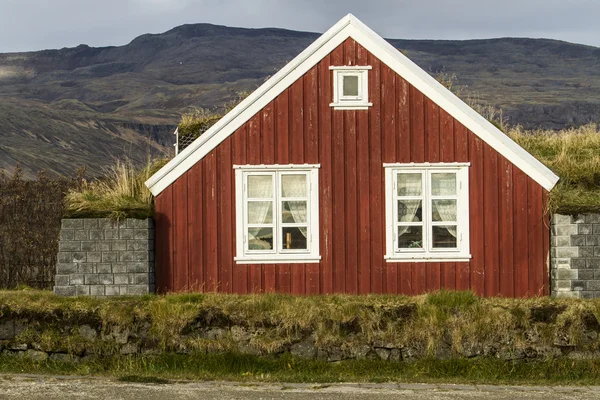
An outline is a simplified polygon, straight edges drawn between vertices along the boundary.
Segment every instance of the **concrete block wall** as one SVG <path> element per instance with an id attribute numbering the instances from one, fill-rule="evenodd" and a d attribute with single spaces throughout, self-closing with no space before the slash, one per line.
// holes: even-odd
<path id="1" fill-rule="evenodd" d="M 107 219 L 63 219 L 61 226 L 58 259 L 56 270 L 54 292 L 59 295 L 72 296 L 79 295 L 102 296 L 127 295 L 140 295 L 154 292 L 154 228 L 152 219 L 139 220 L 135 219 L 126 219 L 118 221 Z"/>
<path id="2" fill-rule="evenodd" d="M 552 296 L 559 297 L 582 298 L 600 298 L 600 214 L 589 214 L 573 216 L 554 214 L 551 220 L 551 252 L 550 257 L 551 279 L 551 288 Z"/>

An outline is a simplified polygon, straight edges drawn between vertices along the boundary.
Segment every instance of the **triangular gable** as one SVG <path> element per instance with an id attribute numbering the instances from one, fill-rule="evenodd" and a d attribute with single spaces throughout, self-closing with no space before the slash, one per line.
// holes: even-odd
<path id="1" fill-rule="evenodd" d="M 349 13 L 284 67 L 162 168 L 145 183 L 155 197 L 169 186 L 251 118 L 349 37 L 353 39 L 370 52 L 476 135 L 547 190 L 551 190 L 559 179 L 554 173 L 441 84 L 368 27 Z"/>

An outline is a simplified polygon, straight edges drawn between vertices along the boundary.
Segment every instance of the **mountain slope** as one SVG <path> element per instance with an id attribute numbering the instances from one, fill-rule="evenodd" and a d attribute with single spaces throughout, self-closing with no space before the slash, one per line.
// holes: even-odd
<path id="1" fill-rule="evenodd" d="M 182 113 L 197 107 L 211 108 L 230 100 L 240 91 L 254 89 L 311 43 L 319 34 L 278 29 L 247 29 L 201 24 L 180 26 L 162 34 L 142 35 L 125 46 L 97 48 L 81 45 L 77 47 L 26 53 L 0 54 L 0 169 L 9 169 L 19 160 L 29 174 L 41 168 L 63 174 L 71 173 L 78 165 L 88 164 L 93 174 L 116 158 L 125 154 L 137 159 L 145 158 L 148 153 L 171 151 L 172 131 Z M 433 74 L 443 71 L 456 74 L 461 85 L 468 85 L 463 94 L 474 93 L 480 101 L 502 107 L 512 123 L 555 128 L 597 121 L 600 117 L 600 49 L 553 40 L 503 38 L 505 39 L 457 41 L 389 40 L 393 45 L 402 50 L 419 65 Z"/>

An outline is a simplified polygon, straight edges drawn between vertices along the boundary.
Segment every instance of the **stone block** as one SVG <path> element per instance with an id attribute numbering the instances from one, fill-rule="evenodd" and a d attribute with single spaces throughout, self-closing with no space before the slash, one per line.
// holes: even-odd
<path id="1" fill-rule="evenodd" d="M 71 241 L 75 240 L 75 231 L 70 229 L 61 229 L 59 238 L 60 238 L 61 242 L 62 240 Z"/>
<path id="2" fill-rule="evenodd" d="M 103 274 L 112 273 L 112 264 L 108 263 L 99 263 L 97 264 L 96 265 L 96 273 Z"/>
<path id="3" fill-rule="evenodd" d="M 76 295 L 81 296 L 89 296 L 90 292 L 89 293 L 90 286 L 88 285 L 76 285 L 75 287 L 76 291 Z"/>
<path id="4" fill-rule="evenodd" d="M 105 294 L 105 286 L 103 285 L 94 285 L 90 286 L 90 295 L 93 296 L 104 296 Z"/>
<path id="5" fill-rule="evenodd" d="M 600 224 L 600 214 L 586 214 L 584 218 L 585 218 L 585 223 L 592 224 Z"/>
<path id="6" fill-rule="evenodd" d="M 600 269 L 600 258 L 588 258 L 586 261 L 586 268 L 595 269 Z"/>
<path id="7" fill-rule="evenodd" d="M 115 240 L 111 242 L 111 247 L 112 251 L 126 251 L 127 249 L 127 240 Z"/>
<path id="8" fill-rule="evenodd" d="M 126 285 L 130 283 L 131 282 L 129 274 L 114 274 L 114 284 L 117 285 Z"/>
<path id="9" fill-rule="evenodd" d="M 571 282 L 571 290 L 575 291 L 579 291 L 587 289 L 586 288 L 586 283 L 582 280 L 574 280 L 572 281 Z"/>
<path id="10" fill-rule="evenodd" d="M 151 282 L 149 282 L 149 277 L 147 273 L 145 274 L 141 273 L 143 274 L 133 274 L 133 282 L 131 282 L 135 285 L 147 285 Z"/>
<path id="11" fill-rule="evenodd" d="M 558 269 L 564 268 L 569 269 L 571 268 L 571 258 L 553 258 L 551 262 L 552 262 L 553 266 Z"/>
<path id="12" fill-rule="evenodd" d="M 114 285 L 106 285 L 105 288 L 105 295 L 108 296 L 115 296 L 119 295 L 119 287 Z"/>
<path id="13" fill-rule="evenodd" d="M 75 233 L 75 240 L 82 241 L 86 241 L 89 239 L 88 232 L 87 230 L 76 230 Z"/>
<path id="14" fill-rule="evenodd" d="M 579 249 L 579 257 L 593 257 L 594 247 L 595 246 L 580 246 Z"/>
<path id="15" fill-rule="evenodd" d="M 150 271 L 148 274 L 149 279 L 149 283 L 151 284 L 155 284 L 155 275 L 154 271 Z"/>
<path id="16" fill-rule="evenodd" d="M 551 228 L 553 228 L 552 232 L 557 236 L 567 236 L 574 235 L 578 234 L 578 229 L 577 225 L 556 225 Z"/>
<path id="17" fill-rule="evenodd" d="M 153 239 L 153 232 L 152 230 L 144 229 L 135 229 L 134 232 L 134 239 L 139 240 L 148 240 Z"/>
<path id="18" fill-rule="evenodd" d="M 125 263 L 113 263 L 112 266 L 112 273 L 126 273 L 127 271 L 127 264 Z"/>
<path id="19" fill-rule="evenodd" d="M 81 246 L 82 251 L 87 252 L 92 252 L 97 250 L 97 242 L 95 241 L 82 241 Z"/>
<path id="20" fill-rule="evenodd" d="M 113 275 L 112 273 L 110 274 L 98 274 L 99 280 L 102 285 L 112 284 L 114 283 L 113 279 Z"/>
<path id="21" fill-rule="evenodd" d="M 76 294 L 76 287 L 74 286 L 54 286 L 54 294 L 61 296 L 75 296 Z"/>
<path id="22" fill-rule="evenodd" d="M 69 252 L 81 251 L 81 242 L 79 241 L 60 241 L 59 244 L 59 251 L 62 252 L 64 251 Z"/>
<path id="23" fill-rule="evenodd" d="M 118 253 L 113 251 L 114 252 L 103 252 L 102 254 L 101 261 L 104 263 L 110 263 L 117 262 L 118 260 Z"/>
<path id="24" fill-rule="evenodd" d="M 129 240 L 134 239 L 134 230 L 132 229 L 123 229 L 119 230 L 119 239 L 125 239 Z"/>
<path id="25" fill-rule="evenodd" d="M 553 288 L 560 291 L 561 290 L 571 290 L 571 280 L 563 280 L 557 279 L 553 281 Z"/>
<path id="26" fill-rule="evenodd" d="M 92 263 L 82 263 L 78 264 L 78 273 L 88 274 L 95 273 L 94 268 L 94 264 Z"/>
<path id="27" fill-rule="evenodd" d="M 103 240 L 105 241 L 96 241 L 97 247 L 97 251 L 103 252 L 107 251 L 111 251 L 111 241 Z"/>
<path id="28" fill-rule="evenodd" d="M 91 262 L 98 263 L 103 261 L 102 255 L 104 254 L 101 252 L 88 252 L 87 255 L 87 262 Z"/>
<path id="29" fill-rule="evenodd" d="M 559 292 L 553 293 L 553 296 L 557 298 L 579 298 L 580 294 L 584 292 L 579 291 L 577 292 L 565 291 L 563 292 Z"/>
<path id="30" fill-rule="evenodd" d="M 69 275 L 55 275 L 55 285 L 58 286 L 67 286 L 70 284 Z"/>
<path id="31" fill-rule="evenodd" d="M 96 229 L 92 229 L 88 231 L 88 236 L 89 240 L 93 240 L 95 241 L 100 240 L 104 240 L 104 231 L 102 230 Z"/>
<path id="32" fill-rule="evenodd" d="M 104 219 L 99 219 L 98 224 L 98 229 L 104 229 L 102 230 L 111 229 L 118 229 L 119 223 L 118 225 L 118 221 L 112 219 L 106 218 L 102 218 Z"/>
<path id="33" fill-rule="evenodd" d="M 57 257 L 57 262 L 60 263 L 72 263 L 73 261 L 73 253 L 71 252 L 58 252 Z"/>
<path id="34" fill-rule="evenodd" d="M 587 281 L 586 284 L 586 290 L 591 291 L 600 291 L 600 280 L 593 280 L 591 281 Z"/>
<path id="35" fill-rule="evenodd" d="M 86 285 L 99 285 L 100 283 L 100 279 L 98 274 L 85 274 L 85 279 L 84 281 Z"/>
<path id="36" fill-rule="evenodd" d="M 137 252 L 133 252 L 134 257 L 134 261 L 150 261 L 149 251 L 135 251 Z"/>
<path id="37" fill-rule="evenodd" d="M 128 285 L 130 286 L 126 286 L 126 294 L 129 295 L 143 295 L 149 293 L 149 290 L 148 285 Z"/>
<path id="38" fill-rule="evenodd" d="M 119 230 L 117 229 L 105 229 L 104 232 L 104 236 L 106 240 L 112 240 L 119 239 Z"/>
<path id="39" fill-rule="evenodd" d="M 128 251 L 122 251 L 124 252 L 119 252 L 119 262 L 131 262 L 135 261 L 134 252 Z"/>
<path id="40" fill-rule="evenodd" d="M 589 271 L 593 273 L 593 277 L 591 278 L 588 279 L 590 280 L 594 279 L 596 280 L 600 280 L 600 270 L 587 270 L 585 271 Z"/>
<path id="41" fill-rule="evenodd" d="M 582 292 L 577 292 L 575 293 L 580 293 L 580 296 L 578 297 L 585 299 L 591 299 L 600 297 L 600 292 L 598 291 L 580 291 Z"/>
<path id="42" fill-rule="evenodd" d="M 134 219 L 130 218 L 132 219 L 127 219 L 127 227 L 131 229 L 149 229 L 153 228 L 153 226 L 152 219 Z"/>
<path id="43" fill-rule="evenodd" d="M 570 238 L 570 246 L 581 246 L 586 245 L 586 238 L 588 238 L 591 236 L 581 235 L 571 235 Z"/>
<path id="44" fill-rule="evenodd" d="M 557 248 L 556 249 L 556 257 L 559 258 L 574 258 L 579 257 L 579 247 L 559 247 Z"/>
<path id="45" fill-rule="evenodd" d="M 572 223 L 578 224 L 582 224 L 585 223 L 585 214 L 577 214 L 572 217 Z"/>
<path id="46" fill-rule="evenodd" d="M 579 224 L 578 227 L 578 234 L 583 235 L 592 234 L 593 230 L 593 225 L 591 224 Z"/>
<path id="47" fill-rule="evenodd" d="M 83 229 L 84 227 L 84 220 L 82 219 L 62 219 L 61 224 L 61 229 Z"/>
<path id="48" fill-rule="evenodd" d="M 587 268 L 587 259 L 585 258 L 575 258 L 571 259 L 571 268 L 574 269 L 582 269 Z"/>
<path id="49" fill-rule="evenodd" d="M 79 263 L 87 262 L 87 254 L 84 252 L 73 252 L 72 255 L 72 262 Z"/>
<path id="50" fill-rule="evenodd" d="M 98 229 L 99 225 L 99 220 L 94 218 L 87 218 L 89 219 L 84 219 L 84 229 L 89 230 L 94 230 Z"/>
<path id="51" fill-rule="evenodd" d="M 70 285 L 81 285 L 85 284 L 84 278 L 84 274 L 71 274 L 70 277 Z"/>
<path id="52" fill-rule="evenodd" d="M 595 278 L 597 272 L 600 272 L 600 271 L 596 271 L 591 269 L 581 269 L 579 270 L 578 271 L 578 279 L 581 280 L 587 280 L 600 279 L 600 278 Z"/>
<path id="53" fill-rule="evenodd" d="M 148 263 L 149 272 L 154 273 L 155 271 L 155 262 L 153 261 Z"/>
<path id="54" fill-rule="evenodd" d="M 571 246 L 571 239 L 570 241 L 571 236 L 553 236 L 553 238 L 555 241 L 555 246 L 558 247 L 567 247 Z"/>
<path id="55" fill-rule="evenodd" d="M 557 270 L 557 280 L 573 280 L 578 279 L 578 270 L 560 269 L 561 270 Z"/>
<path id="56" fill-rule="evenodd" d="M 596 235 L 586 235 L 585 245 L 590 246 L 599 246 L 600 244 L 600 236 Z M 584 244 L 579 244 L 582 245 Z"/>
<path id="57" fill-rule="evenodd" d="M 145 240 L 130 240 L 128 241 L 127 242 L 127 250 L 130 251 L 145 251 L 152 250 L 153 248 L 153 241 Z"/>
<path id="58" fill-rule="evenodd" d="M 127 265 L 127 272 L 132 273 L 147 273 L 149 268 L 149 264 L 145 262 L 132 262 Z"/>
<path id="59" fill-rule="evenodd" d="M 552 224 L 555 225 L 567 225 L 572 223 L 572 217 L 569 215 L 553 214 L 552 217 Z"/>
<path id="60" fill-rule="evenodd" d="M 78 265 L 75 263 L 57 263 L 56 272 L 57 274 L 64 275 L 73 274 L 78 272 Z"/>

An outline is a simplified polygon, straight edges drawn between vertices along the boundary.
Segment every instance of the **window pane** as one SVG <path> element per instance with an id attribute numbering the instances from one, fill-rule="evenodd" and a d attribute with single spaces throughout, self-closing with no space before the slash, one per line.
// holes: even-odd
<path id="1" fill-rule="evenodd" d="M 432 200 L 432 220 L 434 221 L 455 222 L 457 217 L 457 207 L 456 200 Z"/>
<path id="2" fill-rule="evenodd" d="M 299 249 L 307 249 L 307 227 L 282 227 L 282 246 L 284 250 Z"/>
<path id="3" fill-rule="evenodd" d="M 248 224 L 269 224 L 273 222 L 273 202 L 254 201 L 250 201 L 248 204 Z"/>
<path id="4" fill-rule="evenodd" d="M 401 249 L 413 248 L 417 249 L 423 247 L 422 232 L 422 226 L 398 226 L 398 248 Z"/>
<path id="5" fill-rule="evenodd" d="M 432 187 L 432 195 L 437 196 L 452 195 L 456 195 L 456 174 L 452 173 L 431 173 Z"/>
<path id="6" fill-rule="evenodd" d="M 285 174 L 281 176 L 282 182 L 282 197 L 306 197 L 306 174 L 291 175 Z"/>
<path id="7" fill-rule="evenodd" d="M 284 201 L 282 208 L 282 223 L 307 223 L 307 201 Z"/>
<path id="8" fill-rule="evenodd" d="M 248 175 L 248 198 L 272 198 L 273 195 L 272 190 L 273 185 L 272 181 L 273 177 L 270 175 Z"/>
<path id="9" fill-rule="evenodd" d="M 398 200 L 398 222 L 418 222 L 422 221 L 422 200 Z"/>
<path id="10" fill-rule="evenodd" d="M 359 80 L 358 76 L 354 75 L 344 75 L 343 78 L 343 96 L 358 96 L 358 86 Z"/>
<path id="11" fill-rule="evenodd" d="M 433 248 L 457 248 L 456 232 L 457 234 L 456 226 L 432 226 L 433 234 Z"/>
<path id="12" fill-rule="evenodd" d="M 420 196 L 422 193 L 422 175 L 419 173 L 401 173 L 397 175 L 397 196 Z"/>
<path id="13" fill-rule="evenodd" d="M 248 250 L 273 250 L 273 232 L 272 228 L 268 227 L 269 228 L 248 228 Z"/>

